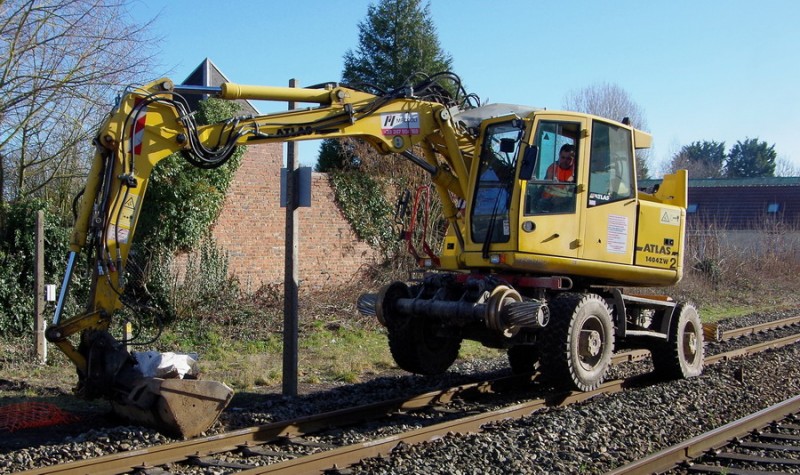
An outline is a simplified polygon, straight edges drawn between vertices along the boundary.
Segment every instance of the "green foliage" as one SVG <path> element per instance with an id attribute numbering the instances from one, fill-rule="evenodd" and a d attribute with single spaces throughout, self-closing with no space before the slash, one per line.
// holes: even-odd
<path id="1" fill-rule="evenodd" d="M 359 45 L 356 51 L 348 50 L 344 57 L 344 69 L 342 76 L 345 83 L 366 83 L 384 90 L 394 89 L 405 84 L 418 73 L 429 74 L 451 70 L 452 57 L 441 49 L 435 27 L 431 18 L 429 4 L 422 5 L 421 0 L 381 0 L 378 5 L 369 5 L 366 20 L 359 23 Z"/>
<path id="2" fill-rule="evenodd" d="M 392 218 L 393 209 L 384 196 L 381 188 L 375 179 L 365 174 L 354 171 L 339 171 L 331 175 L 331 181 L 335 192 L 335 196 L 341 210 L 353 227 L 358 237 L 373 246 L 387 252 L 393 241 Z"/>
<path id="3" fill-rule="evenodd" d="M 420 74 L 427 75 L 452 70 L 452 57 L 441 49 L 428 5 L 420 0 L 381 0 L 376 4 L 370 5 L 365 19 L 359 23 L 359 44 L 355 50 L 348 50 L 344 57 L 343 82 L 355 86 L 362 85 L 377 92 L 395 89 L 421 79 Z M 321 148 L 316 171 L 331 172 L 332 185 L 342 210 L 359 237 L 389 257 L 399 248 L 392 227 L 392 206 L 388 204 L 386 197 L 396 194 L 399 188 L 419 184 L 419 170 L 404 161 L 384 156 L 354 139 L 326 140 Z"/>
<path id="4" fill-rule="evenodd" d="M 682 169 L 687 169 L 691 178 L 718 178 L 723 176 L 726 159 L 727 157 L 724 142 L 709 141 L 698 141 L 688 145 L 683 146 L 679 152 L 672 158 L 671 171 Z"/>
<path id="5" fill-rule="evenodd" d="M 713 141 L 698 141 L 682 148 L 682 152 L 686 153 L 690 160 L 703 163 L 720 172 L 724 165 L 726 156 L 725 151 L 725 143 Z"/>
<path id="6" fill-rule="evenodd" d="M 343 82 L 355 85 L 368 85 L 379 90 L 392 90 L 419 79 L 419 73 L 428 75 L 452 69 L 452 57 L 441 49 L 429 11 L 429 5 L 422 6 L 420 0 L 381 0 L 378 5 L 369 5 L 366 19 L 359 23 L 359 45 L 356 51 L 348 50 L 344 57 L 345 66 L 342 75 Z M 330 139 L 323 141 L 316 170 L 322 172 L 359 166 L 362 160 L 341 140 Z"/>
<path id="7" fill-rule="evenodd" d="M 240 290 L 238 280 L 229 276 L 229 262 L 228 255 L 218 246 L 210 236 L 206 236 L 200 243 L 199 255 L 190 255 L 186 267 L 184 280 L 178 292 L 182 301 L 178 309 L 179 316 L 194 317 L 196 312 L 203 312 L 210 315 L 221 313 L 229 316 L 227 309 L 231 301 L 236 300 Z"/>
<path id="8" fill-rule="evenodd" d="M 774 149 L 774 143 L 771 147 L 766 142 L 748 138 L 743 141 L 739 141 L 732 147 L 730 151 L 726 168 L 726 176 L 733 178 L 756 177 L 773 177 L 775 172 L 777 154 Z"/>
<path id="9" fill-rule="evenodd" d="M 188 162 L 179 154 L 174 154 L 158 163 L 153 169 L 137 226 L 135 243 L 127 267 L 130 276 L 125 299 L 137 308 L 136 317 L 150 313 L 146 309 L 155 309 L 161 321 L 170 322 L 184 315 L 196 312 L 203 313 L 211 306 L 224 306 L 229 293 L 237 290 L 228 279 L 227 256 L 217 249 L 209 235 L 209 229 L 221 211 L 227 191 L 244 152 L 244 147 L 238 147 L 226 164 L 214 169 L 199 169 Z M 240 107 L 234 102 L 211 99 L 200 102 L 196 118 L 199 125 L 217 123 L 233 117 Z M 173 271 L 177 266 L 173 257 L 177 251 L 190 251 L 199 245 L 200 257 L 190 256 L 183 280 L 179 280 Z"/>
<path id="10" fill-rule="evenodd" d="M 145 248 L 152 252 L 163 249 L 170 252 L 191 249 L 200 239 L 217 217 L 223 204 L 227 190 L 244 152 L 244 147 L 238 147 L 228 162 L 219 168 L 208 170 L 195 167 L 183 159 L 180 154 L 174 154 L 160 162 L 153 170 L 137 227 L 137 238 L 140 248 Z M 209 124 L 222 121 L 235 115 L 239 107 L 235 102 L 210 99 L 200 103 L 197 119 L 199 124 Z"/>
<path id="11" fill-rule="evenodd" d="M 359 162 L 357 157 L 347 151 L 344 141 L 336 139 L 324 139 L 321 145 L 318 160 L 314 171 L 321 172 L 327 172 L 335 170 L 339 170 L 357 167 Z"/>
<path id="12" fill-rule="evenodd" d="M 777 154 L 774 149 L 774 144 L 770 146 L 766 142 L 748 138 L 743 141 L 738 141 L 727 154 L 724 142 L 710 141 L 699 141 L 683 146 L 679 152 L 673 156 L 669 169 L 673 171 L 680 169 L 688 169 L 690 178 L 719 178 L 723 177 L 732 178 L 769 177 L 775 176 L 777 165 Z"/>
<path id="13" fill-rule="evenodd" d="M 148 276 L 149 304 L 158 308 L 163 312 L 162 318 L 167 321 L 190 319 L 202 320 L 209 318 L 217 319 L 216 315 L 220 315 L 217 323 L 224 323 L 231 314 L 229 310 L 230 302 L 238 300 L 240 296 L 240 287 L 237 279 L 229 276 L 229 263 L 228 256 L 215 242 L 210 234 L 206 234 L 198 244 L 198 252 L 188 255 L 184 269 L 175 271 L 180 268 L 170 252 L 162 251 L 150 257 L 150 272 Z"/>
<path id="14" fill-rule="evenodd" d="M 50 283 L 59 282 L 64 270 L 65 258 L 69 250 L 68 245 L 70 230 L 63 219 L 53 213 L 42 200 L 30 199 L 0 204 L 0 284 L 0 336 L 19 336 L 30 332 L 33 327 L 34 304 L 35 252 L 36 211 L 44 211 L 45 254 L 45 282 Z M 72 298 L 85 294 L 86 288 L 79 287 L 80 283 L 76 283 L 72 288 Z M 75 299 L 68 302 L 67 312 L 73 311 Z"/>

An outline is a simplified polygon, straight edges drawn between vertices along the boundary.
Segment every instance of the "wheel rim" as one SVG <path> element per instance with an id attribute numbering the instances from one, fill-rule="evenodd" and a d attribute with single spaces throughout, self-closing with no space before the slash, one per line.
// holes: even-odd
<path id="1" fill-rule="evenodd" d="M 682 347 L 684 360 L 690 365 L 694 364 L 699 354 L 697 350 L 698 344 L 697 329 L 692 321 L 687 321 L 687 322 L 682 333 Z"/>
<path id="2" fill-rule="evenodd" d="M 584 322 L 580 331 L 578 345 L 578 360 L 582 368 L 587 371 L 593 371 L 603 359 L 604 350 L 607 343 L 604 339 L 604 332 L 602 322 L 597 316 L 591 314 Z"/>

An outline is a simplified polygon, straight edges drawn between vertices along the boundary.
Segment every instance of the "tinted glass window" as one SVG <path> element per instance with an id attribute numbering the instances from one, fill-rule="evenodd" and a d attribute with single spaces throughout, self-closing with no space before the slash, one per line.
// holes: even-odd
<path id="1" fill-rule="evenodd" d="M 595 206 L 633 197 L 633 156 L 633 149 L 630 129 L 625 128 L 602 122 L 594 121 L 591 139 L 588 206 Z"/>

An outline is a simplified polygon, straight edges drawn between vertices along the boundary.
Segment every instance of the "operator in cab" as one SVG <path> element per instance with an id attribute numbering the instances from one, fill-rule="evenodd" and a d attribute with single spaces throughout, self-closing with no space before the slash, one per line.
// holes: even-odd
<path id="1" fill-rule="evenodd" d="M 565 144 L 560 148 L 558 161 L 549 166 L 545 175 L 545 180 L 552 180 L 561 184 L 547 185 L 542 192 L 542 208 L 548 211 L 562 212 L 572 210 L 574 203 L 575 167 L 575 146 L 571 144 Z"/>

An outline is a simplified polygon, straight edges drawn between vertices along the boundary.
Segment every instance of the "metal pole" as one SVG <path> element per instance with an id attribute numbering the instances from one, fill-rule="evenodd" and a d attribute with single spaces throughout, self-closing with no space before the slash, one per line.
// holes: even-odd
<path id="1" fill-rule="evenodd" d="M 57 325 L 60 321 L 68 291 L 74 268 L 77 255 L 76 251 L 70 251 L 68 254 L 67 264 L 57 302 L 53 320 L 53 325 Z"/>
<path id="2" fill-rule="evenodd" d="M 295 185 L 295 177 L 298 166 L 297 159 L 297 143 L 290 140 L 287 144 L 287 192 L 285 243 L 284 311 L 283 381 L 283 394 L 287 396 L 297 396 L 298 352 L 298 336 L 299 332 L 298 315 L 298 239 L 297 192 Z M 297 79 L 291 79 L 288 87 L 298 87 Z M 295 108 L 295 102 L 291 100 L 288 104 L 289 111 Z"/>
<path id="3" fill-rule="evenodd" d="M 45 300 L 44 289 L 45 291 L 44 260 L 44 213 L 40 210 L 36 215 L 35 250 L 35 267 L 34 286 L 35 298 L 34 302 L 35 308 L 34 337 L 35 349 L 36 355 L 40 363 L 46 363 L 47 351 L 45 336 L 45 324 L 44 320 Z"/>

